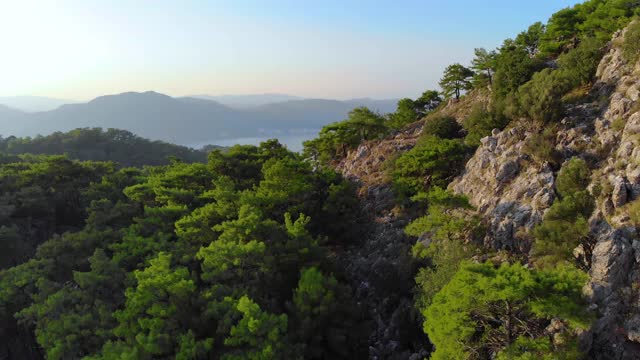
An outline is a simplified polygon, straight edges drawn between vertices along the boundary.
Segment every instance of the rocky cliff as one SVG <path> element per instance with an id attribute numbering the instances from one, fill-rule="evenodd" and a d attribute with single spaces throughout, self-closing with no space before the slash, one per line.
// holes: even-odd
<path id="1" fill-rule="evenodd" d="M 591 189 L 598 197 L 596 210 L 590 220 L 590 233 L 593 243 L 589 274 L 591 278 L 585 292 L 591 301 L 596 320 L 592 329 L 592 337 L 583 339 L 585 347 L 590 349 L 591 358 L 600 359 L 636 359 L 640 345 L 640 295 L 638 286 L 640 278 L 640 244 L 636 228 L 631 223 L 625 205 L 640 197 L 640 105 L 638 101 L 640 85 L 640 64 L 627 64 L 617 44 L 622 42 L 624 30 L 616 34 L 598 68 L 596 79 L 587 97 L 588 101 L 566 108 L 567 117 L 561 121 L 551 142 L 560 163 L 578 155 L 592 164 L 593 171 Z M 495 130 L 491 136 L 482 139 L 482 144 L 467 164 L 464 173 L 449 186 L 452 191 L 468 196 L 489 227 L 484 244 L 497 249 L 527 252 L 530 246 L 530 231 L 539 223 L 555 199 L 554 180 L 558 169 L 547 162 L 536 162 L 526 150 L 526 144 L 536 134 L 521 122 L 517 122 L 504 131 Z"/>
<path id="2" fill-rule="evenodd" d="M 577 248 L 575 252 L 588 258 L 590 281 L 584 290 L 590 300 L 595 319 L 592 329 L 581 337 L 582 346 L 593 359 L 637 359 L 640 348 L 640 241 L 636 225 L 630 220 L 628 204 L 640 197 L 640 62 L 632 64 L 626 62 L 618 45 L 622 42 L 624 31 L 619 31 L 614 36 L 598 68 L 596 79 L 582 100 L 567 106 L 565 118 L 558 124 L 548 143 L 555 157 L 553 162 L 536 159 L 527 146 L 543 131 L 524 119 L 515 121 L 505 130 L 494 130 L 491 135 L 482 139 L 481 144 L 466 165 L 463 173 L 450 184 L 449 189 L 456 193 L 466 195 L 482 217 L 487 229 L 484 246 L 526 255 L 530 251 L 533 228 L 539 223 L 556 198 L 555 179 L 562 163 L 575 156 L 585 159 L 592 167 L 592 182 L 589 187 L 597 200 L 596 209 L 589 221 L 592 249 Z M 404 303 L 411 294 L 406 289 L 412 275 L 411 261 L 407 254 L 411 241 L 399 231 L 406 222 L 400 217 L 395 217 L 393 194 L 384 170 L 388 161 L 414 146 L 422 130 L 420 122 L 384 140 L 364 143 L 346 157 L 337 167 L 346 176 L 359 184 L 365 205 L 377 218 L 378 228 L 361 249 L 350 253 L 361 291 L 369 286 L 368 278 L 377 274 L 394 274 L 395 279 L 386 279 L 404 288 L 393 304 Z M 392 322 L 411 312 L 407 309 L 401 315 L 379 304 L 372 307 L 379 318 L 378 333 L 388 332 L 398 334 L 399 326 Z M 462 120 L 475 102 L 486 102 L 486 97 L 476 97 L 461 104 L 450 104 L 441 111 Z M 383 350 L 372 349 L 373 358 L 383 358 L 399 340 L 390 334 L 385 341 L 372 341 Z M 413 353 L 416 358 L 422 349 L 404 347 L 405 354 Z M 389 301 L 388 296 L 380 302 Z"/>
<path id="3" fill-rule="evenodd" d="M 584 339 L 592 357 L 600 359 L 628 359 L 637 358 L 640 341 L 640 303 L 637 283 L 640 278 L 640 244 L 635 227 L 630 222 L 624 205 L 640 197 L 640 108 L 638 100 L 640 85 L 640 63 L 627 65 L 617 44 L 622 41 L 625 32 L 621 31 L 616 34 L 598 68 L 596 79 L 585 102 L 567 107 L 567 116 L 559 125 L 552 143 L 561 162 L 577 155 L 594 165 L 591 188 L 594 195 L 598 195 L 597 208 L 590 220 L 590 236 L 593 240 L 590 274 L 591 280 L 585 289 L 597 319 L 593 327 L 591 339 Z M 482 144 L 468 163 L 463 174 L 450 185 L 451 190 L 467 196 L 489 226 L 484 245 L 499 249 L 527 252 L 530 246 L 530 231 L 539 223 L 555 198 L 554 181 L 557 169 L 547 162 L 537 163 L 526 151 L 526 144 L 536 134 L 519 121 L 509 128 L 482 139 Z"/>

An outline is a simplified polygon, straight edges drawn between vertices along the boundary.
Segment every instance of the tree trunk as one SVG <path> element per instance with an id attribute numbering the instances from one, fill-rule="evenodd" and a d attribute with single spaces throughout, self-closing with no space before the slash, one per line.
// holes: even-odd
<path id="1" fill-rule="evenodd" d="M 513 318 L 511 305 L 509 301 L 505 301 L 506 309 L 505 325 L 506 337 L 506 342 L 507 346 L 511 345 L 513 341 L 513 325 L 512 316 Z M 510 360 L 512 356 L 508 355 L 508 359 Z"/>

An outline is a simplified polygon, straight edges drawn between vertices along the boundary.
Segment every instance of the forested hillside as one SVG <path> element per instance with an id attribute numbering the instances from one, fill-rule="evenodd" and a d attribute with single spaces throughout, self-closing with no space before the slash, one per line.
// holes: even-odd
<path id="1" fill-rule="evenodd" d="M 345 246 L 358 239 L 361 221 L 352 186 L 332 170 L 313 171 L 309 164 L 274 141 L 255 147 L 233 147 L 228 153 L 210 152 L 208 164 L 175 162 L 161 167 L 115 169 L 111 163 L 70 161 L 62 157 L 4 157 L 0 169 L 2 181 L 2 228 L 3 255 L 0 300 L 2 312 L 2 357 L 18 359 L 46 357 L 51 359 L 94 358 L 203 358 L 214 352 L 225 358 L 277 358 L 358 356 L 367 350 L 363 338 L 364 325 L 337 268 L 327 253 L 328 245 Z"/>
<path id="2" fill-rule="evenodd" d="M 640 359 L 640 161 L 640 3 L 634 0 L 592 0 L 555 13 L 546 24 L 535 23 L 494 51 L 477 48 L 472 65 L 453 64 L 444 70 L 439 90 L 427 90 L 418 99 L 400 99 L 395 113 L 382 115 L 363 106 L 352 110 L 346 120 L 325 126 L 300 154 L 289 151 L 274 139 L 257 146 L 234 146 L 227 151 L 213 150 L 202 164 L 179 156 L 159 166 L 118 167 L 102 152 L 91 155 L 79 143 L 63 151 L 85 162 L 61 156 L 16 154 L 23 151 L 54 153 L 64 139 L 4 140 L 0 162 L 0 323 L 0 359 Z M 82 133 L 60 134 L 61 139 Z M 133 158 L 140 153 L 122 150 Z"/>
<path id="3" fill-rule="evenodd" d="M 31 154 L 66 155 L 71 159 L 79 160 L 112 161 L 123 167 L 151 165 L 165 165 L 169 163 L 171 158 L 188 162 L 206 162 L 207 153 L 203 150 L 197 150 L 160 141 L 151 141 L 137 136 L 127 130 L 92 128 L 76 129 L 65 133 L 57 132 L 47 136 L 39 136 L 32 138 L 19 138 L 11 136 L 6 138 L 0 137 L 0 152 L 10 155 Z"/>

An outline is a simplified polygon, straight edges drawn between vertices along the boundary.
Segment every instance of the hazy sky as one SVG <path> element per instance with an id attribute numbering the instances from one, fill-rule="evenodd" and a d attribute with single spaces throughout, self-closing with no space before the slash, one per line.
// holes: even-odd
<path id="1" fill-rule="evenodd" d="M 84 100 L 100 95 L 131 91 L 153 90 L 176 96 L 194 94 L 240 94 L 274 92 L 311 97 L 339 98 L 372 97 L 376 98 L 413 97 L 428 88 L 435 88 L 444 66 L 454 62 L 469 63 L 474 47 L 496 48 L 506 37 L 512 37 L 535 21 L 545 21 L 555 11 L 574 4 L 577 0 L 460 0 L 456 1 L 406 0 L 172 0 L 0 0 L 0 96 L 35 95 Z"/>

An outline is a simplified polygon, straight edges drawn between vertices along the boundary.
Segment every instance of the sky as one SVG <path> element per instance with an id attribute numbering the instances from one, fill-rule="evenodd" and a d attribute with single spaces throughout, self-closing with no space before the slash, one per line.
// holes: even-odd
<path id="1" fill-rule="evenodd" d="M 435 88 L 444 68 L 451 63 L 469 64 L 475 47 L 496 48 L 505 38 L 513 37 L 536 21 L 546 21 L 553 12 L 574 4 L 577 0 L 461 0 L 455 1 L 403 0 L 73 0 L 0 0 L 0 96 L 33 95 L 75 100 L 88 100 L 100 95 L 153 90 L 173 96 L 239 94 L 283 93 L 307 97 L 343 99 L 364 97 L 379 98 L 416 97 L 425 90 Z"/>

